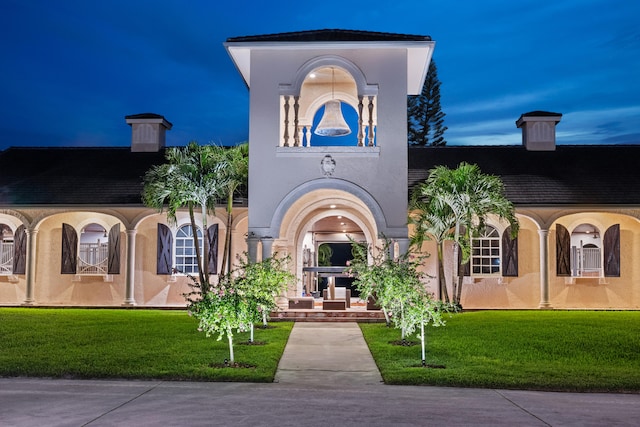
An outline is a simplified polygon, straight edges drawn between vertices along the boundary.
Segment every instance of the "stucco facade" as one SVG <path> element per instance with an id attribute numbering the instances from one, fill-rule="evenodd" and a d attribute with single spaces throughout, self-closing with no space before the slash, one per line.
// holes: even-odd
<path id="1" fill-rule="evenodd" d="M 633 160 L 640 157 L 640 150 L 630 147 L 564 149 L 556 146 L 555 129 L 561 114 L 540 112 L 525 114 L 515 124 L 523 130 L 523 144 L 517 147 L 415 149 L 407 146 L 407 95 L 420 93 L 435 44 L 426 36 L 325 30 L 228 39 L 225 45 L 250 90 L 248 203 L 234 206 L 231 253 L 257 260 L 277 253 L 291 256 L 291 270 L 299 280 L 285 294 L 296 298 L 317 288 L 306 273 L 317 264 L 317 250 L 322 243 L 346 243 L 350 238 L 373 245 L 380 244 L 382 235 L 395 241 L 395 253 L 407 251 L 410 232 L 407 222 L 409 192 L 415 183 L 425 178 L 433 165 L 455 166 L 461 161 L 480 164 L 482 171 L 502 176 L 520 224 L 517 245 L 503 241 L 507 225 L 490 220 L 494 235 L 488 273 L 479 268 L 464 274 L 461 304 L 470 309 L 640 309 L 640 179 Z M 142 206 L 140 195 L 143 174 L 150 167 L 163 161 L 164 133 L 173 126 L 164 117 L 149 113 L 126 117 L 132 128 L 132 149 L 10 149 L 0 152 L 0 224 L 1 228 L 0 305 L 183 307 L 189 278 L 178 272 L 181 228 L 189 222 L 187 211 L 179 212 L 176 225 L 168 222 L 165 214 Z M 321 143 L 314 133 L 323 104 L 335 99 L 355 113 L 351 144 Z M 421 249 L 430 255 L 422 268 L 431 278 L 424 284 L 436 294 L 437 266 L 435 242 L 426 242 Z M 89 250 L 102 251 L 102 270 L 83 267 L 82 244 Z M 220 209 L 206 221 L 218 227 L 218 235 L 225 236 L 227 215 Z M 453 276 L 450 244 L 445 252 L 445 274 L 450 287 Z M 583 158 L 597 159 L 597 168 L 584 168 Z M 507 272 L 503 256 L 509 251 L 511 269 Z M 588 265 L 581 263 L 587 253 L 591 256 Z M 222 245 L 218 246 L 218 259 L 222 258 Z"/>

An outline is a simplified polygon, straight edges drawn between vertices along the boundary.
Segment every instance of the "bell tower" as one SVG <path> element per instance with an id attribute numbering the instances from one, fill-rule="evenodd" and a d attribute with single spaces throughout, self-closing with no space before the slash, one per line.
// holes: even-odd
<path id="1" fill-rule="evenodd" d="M 294 243 L 285 243 L 283 232 L 285 219 L 303 195 L 308 200 L 310 193 L 319 195 L 312 206 L 321 206 L 323 197 L 329 200 L 332 194 L 347 194 L 359 201 L 361 208 L 352 207 L 355 216 L 366 212 L 373 224 L 370 234 L 376 236 L 381 234 L 398 241 L 402 249 L 408 247 L 407 211 L 408 207 L 407 148 L 407 95 L 420 94 L 435 44 L 429 36 L 328 29 L 324 30 L 229 38 L 224 45 L 250 90 L 249 147 L 249 247 L 250 257 L 261 240 L 276 239 L 276 246 L 289 245 L 288 250 L 293 250 Z M 327 209 L 337 203 L 327 203 Z"/>

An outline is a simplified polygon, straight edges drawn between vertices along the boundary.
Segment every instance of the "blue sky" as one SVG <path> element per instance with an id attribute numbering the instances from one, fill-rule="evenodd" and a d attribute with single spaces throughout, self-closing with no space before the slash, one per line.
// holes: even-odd
<path id="1" fill-rule="evenodd" d="M 372 0 L 368 1 L 326 0 L 319 2 L 280 1 L 144 0 L 4 0 L 0 20 L 2 64 L 0 71 L 0 150 L 10 146 L 128 146 L 131 132 L 123 116 L 151 112 L 164 115 L 175 126 L 167 135 L 167 145 L 182 145 L 191 140 L 229 145 L 248 140 L 248 91 L 222 44 L 228 37 L 333 28 L 429 35 L 437 42 L 434 55 L 438 68 L 448 144 L 520 144 L 522 135 L 514 123 L 522 113 L 540 109 L 564 114 L 556 132 L 559 144 L 640 144 L 640 4 L 637 0 L 503 1 Z"/>

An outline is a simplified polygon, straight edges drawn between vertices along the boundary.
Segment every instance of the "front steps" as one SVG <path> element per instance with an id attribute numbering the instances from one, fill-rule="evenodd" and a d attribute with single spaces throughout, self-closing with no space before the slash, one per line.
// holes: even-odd
<path id="1" fill-rule="evenodd" d="M 278 321 L 313 322 L 361 322 L 376 323 L 385 321 L 384 314 L 379 310 L 366 310 L 366 303 L 356 298 L 351 298 L 351 307 L 344 310 L 322 310 L 322 299 L 316 299 L 314 305 L 314 309 L 290 309 L 286 306 L 282 306 L 276 311 L 271 313 L 271 321 Z"/>
<path id="2" fill-rule="evenodd" d="M 323 310 L 291 310 L 286 309 L 271 313 L 271 321 L 284 321 L 307 322 L 361 322 L 372 323 L 385 322 L 384 314 L 378 310 Z"/>

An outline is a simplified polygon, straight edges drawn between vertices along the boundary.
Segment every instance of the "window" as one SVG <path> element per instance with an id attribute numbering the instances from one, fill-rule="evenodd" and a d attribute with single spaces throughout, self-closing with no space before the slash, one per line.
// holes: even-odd
<path id="1" fill-rule="evenodd" d="M 560 224 L 556 224 L 556 272 L 557 276 L 581 277 L 620 277 L 620 224 L 611 225 L 606 229 L 603 238 L 600 234 L 600 229 L 589 223 L 579 224 L 570 234 L 567 228 Z"/>
<path id="2" fill-rule="evenodd" d="M 501 271 L 500 268 L 501 253 L 500 248 L 500 235 L 496 229 L 488 225 L 480 231 L 478 236 L 471 239 L 472 248 L 471 257 L 471 271 L 472 275 L 499 275 Z"/>
<path id="3" fill-rule="evenodd" d="M 198 264 L 194 240 L 194 236 L 191 225 L 184 225 L 177 230 L 175 242 L 176 253 L 175 260 L 175 267 L 180 273 L 189 274 L 198 273 Z M 197 229 L 197 236 L 200 248 L 200 253 L 203 253 L 203 241 L 201 229 Z"/>
<path id="4" fill-rule="evenodd" d="M 109 248 L 108 235 L 106 229 L 100 225 L 92 222 L 81 230 L 78 254 L 78 260 L 76 273 L 86 275 L 100 275 L 107 274 L 108 266 Z"/>
<path id="5" fill-rule="evenodd" d="M 62 223 L 62 232 L 61 274 L 90 275 L 100 275 L 107 276 L 113 274 L 119 274 L 120 264 L 120 224 L 114 224 L 108 232 L 104 227 L 96 223 L 89 224 L 82 228 L 79 239 L 75 228 L 71 224 Z M 24 261 L 25 255 L 20 255 L 20 263 L 13 263 L 24 269 Z M 20 253 L 26 254 L 26 244 L 21 244 Z"/>
<path id="6" fill-rule="evenodd" d="M 571 253 L 570 257 L 571 267 L 571 276 L 576 277 L 600 277 L 602 274 L 602 253 L 601 249 L 602 245 L 602 240 L 598 228 L 591 224 L 585 223 L 577 226 L 571 233 Z"/>

